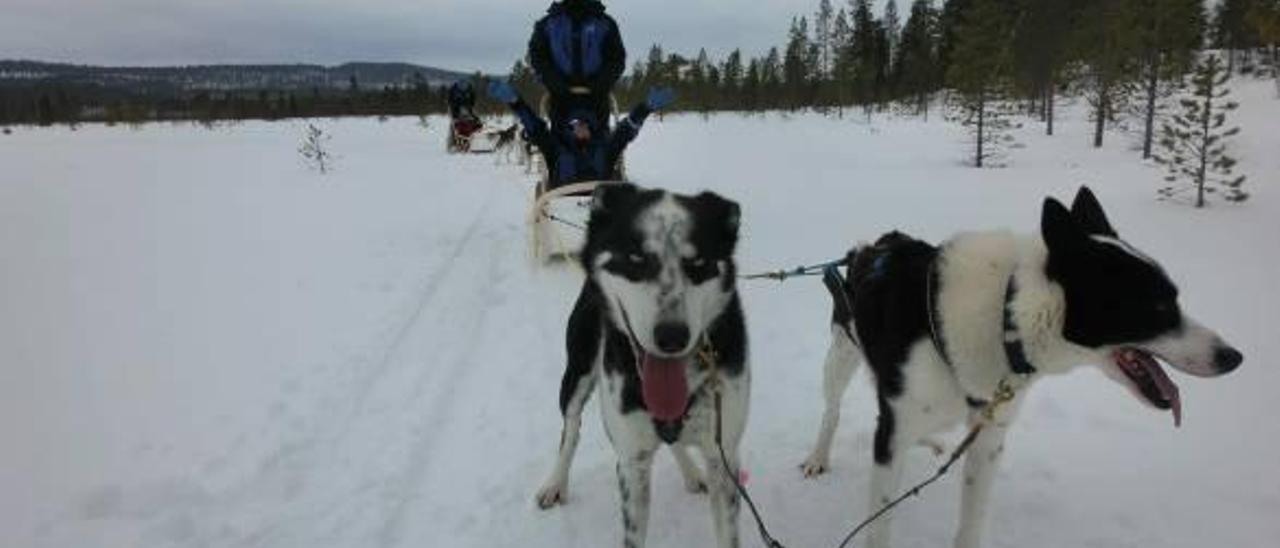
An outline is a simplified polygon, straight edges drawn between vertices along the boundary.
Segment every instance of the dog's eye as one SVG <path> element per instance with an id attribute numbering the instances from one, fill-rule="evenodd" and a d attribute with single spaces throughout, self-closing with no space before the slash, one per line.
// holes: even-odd
<path id="1" fill-rule="evenodd" d="M 716 263 L 701 257 L 683 260 L 683 265 L 686 275 L 695 283 L 700 283 L 713 278 L 719 275 L 719 268 Z"/>
<path id="2" fill-rule="evenodd" d="M 655 274 L 658 267 L 657 259 L 647 254 L 638 252 L 618 256 L 607 264 L 606 268 L 615 273 L 633 281 L 637 281 Z"/>

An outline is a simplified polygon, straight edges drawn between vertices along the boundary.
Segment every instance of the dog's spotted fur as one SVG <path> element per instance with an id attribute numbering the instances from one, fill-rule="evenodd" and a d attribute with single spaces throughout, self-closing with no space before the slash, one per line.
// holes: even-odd
<path id="1" fill-rule="evenodd" d="M 1099 365 L 1148 404 L 1177 412 L 1176 386 L 1170 399 L 1147 379 L 1137 378 L 1122 371 L 1121 355 L 1141 354 L 1156 357 L 1182 371 L 1199 376 L 1217 376 L 1235 369 L 1244 358 L 1214 333 L 1183 314 L 1177 302 L 1177 289 L 1157 263 L 1118 238 L 1093 194 L 1082 187 L 1070 210 L 1054 199 L 1045 200 L 1040 236 L 1018 237 L 1003 231 L 959 235 L 937 247 L 894 232 L 853 253 L 845 283 L 831 284 L 837 303 L 824 377 L 826 406 L 816 445 L 802 467 L 806 477 L 823 473 L 828 467 L 832 438 L 839 419 L 840 399 L 859 361 L 868 361 L 875 376 L 879 404 L 869 508 L 876 509 L 898 494 L 904 451 L 933 434 L 976 419 L 983 405 L 1017 366 L 1006 348 L 1005 315 L 1014 328 L 1013 336 L 1033 369 L 1013 402 L 999 409 L 994 421 L 983 429 L 965 458 L 960 527 L 954 543 L 957 548 L 978 548 L 994 472 L 1004 449 L 1004 436 L 1027 386 L 1036 379 L 1084 364 Z M 886 516 L 871 527 L 869 545 L 873 548 L 889 547 L 890 523 Z"/>
<path id="2" fill-rule="evenodd" d="M 739 206 L 710 192 L 688 197 L 659 190 L 643 190 L 626 183 L 600 186 L 594 197 L 584 248 L 579 256 L 588 274 L 567 326 L 567 365 L 561 388 L 560 402 L 564 423 L 556 466 L 536 500 L 543 509 L 565 502 L 568 474 L 579 438 L 582 410 L 597 384 L 603 384 L 601 407 L 606 430 L 616 451 L 624 546 L 639 548 L 645 545 L 650 498 L 650 473 L 654 456 L 662 443 L 670 444 L 690 492 L 709 492 L 713 523 L 720 548 L 738 547 L 737 520 L 739 505 L 733 478 L 737 478 L 737 447 L 745 427 L 748 405 L 749 380 L 745 324 L 735 284 L 736 272 L 733 256 L 738 236 Z M 638 353 L 683 358 L 690 399 L 684 416 L 674 421 L 659 421 L 646 411 L 638 359 Z M 709 370 L 692 357 L 705 341 L 716 353 L 722 400 L 723 446 L 730 465 L 726 471 L 714 444 L 714 414 Z M 660 350 L 658 331 L 662 325 L 683 327 L 685 336 L 676 349 Z M 686 451 L 697 448 L 704 456 L 706 475 L 702 475 Z"/>

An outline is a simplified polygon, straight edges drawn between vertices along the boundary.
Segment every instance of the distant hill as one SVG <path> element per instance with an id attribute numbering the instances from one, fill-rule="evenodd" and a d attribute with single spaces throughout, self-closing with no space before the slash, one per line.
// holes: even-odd
<path id="1" fill-rule="evenodd" d="M 21 60 L 0 60 L 0 86 L 17 84 L 48 83 L 84 84 L 140 91 L 240 90 L 296 90 L 349 88 L 353 75 L 362 89 L 403 88 L 423 83 L 436 87 L 469 76 L 464 73 L 432 67 L 403 63 L 380 63 L 354 62 L 331 67 L 305 64 L 259 65 L 206 65 L 159 67 L 110 67 L 78 65 Z"/>

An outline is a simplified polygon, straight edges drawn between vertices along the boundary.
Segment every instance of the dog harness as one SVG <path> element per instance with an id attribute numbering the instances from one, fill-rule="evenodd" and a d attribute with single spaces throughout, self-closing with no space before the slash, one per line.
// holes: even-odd
<path id="1" fill-rule="evenodd" d="M 1028 361 L 1020 332 L 1013 314 L 1012 306 L 1017 290 L 1015 278 L 1011 275 L 1007 284 L 1003 306 L 1003 345 L 1007 361 L 1013 373 L 1021 375 L 1030 375 L 1036 373 L 1036 368 Z"/>
<path id="2" fill-rule="evenodd" d="M 1027 357 L 1022 337 L 1012 310 L 1012 305 L 1017 293 L 1016 281 L 1014 275 L 1009 276 L 1002 305 L 1002 345 L 1008 366 L 1013 374 L 1023 376 L 1035 374 L 1037 370 Z M 926 295 L 928 326 L 931 340 L 943 362 L 955 371 L 940 330 L 940 313 L 936 305 L 939 291 L 939 275 L 936 264 L 938 259 L 935 257 L 931 263 L 926 278 Z M 982 407 L 988 404 L 987 400 L 966 394 L 967 403 L 974 408 Z"/>

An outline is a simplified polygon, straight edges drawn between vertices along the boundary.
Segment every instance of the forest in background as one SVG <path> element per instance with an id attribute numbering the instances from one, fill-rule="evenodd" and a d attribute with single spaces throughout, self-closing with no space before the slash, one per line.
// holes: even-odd
<path id="1" fill-rule="evenodd" d="M 633 68 L 615 90 L 621 104 L 637 102 L 648 88 L 659 85 L 675 87 L 679 97 L 674 110 L 708 113 L 718 111 L 816 110 L 842 116 L 852 109 L 866 117 L 889 109 L 928 117 L 939 104 L 964 121 L 989 115 L 996 126 L 1013 105 L 1041 120 L 1052 134 L 1056 100 L 1064 95 L 1088 100 L 1099 147 L 1107 124 L 1132 116 L 1142 121 L 1149 137 L 1164 100 L 1182 88 L 1202 50 L 1225 51 L 1228 73 L 1280 78 L 1280 0 L 1224 0 L 1210 9 L 1200 0 L 913 0 L 900 11 L 898 0 L 889 0 L 882 13 L 873 13 L 870 0 L 849 0 L 848 5 L 819 0 L 815 13 L 792 17 L 786 43 L 754 56 L 735 50 L 716 60 L 702 50 L 692 55 L 666 51 L 656 43 L 642 56 L 632 52 Z M 425 115 L 446 112 L 443 87 L 424 78 L 371 86 L 354 76 L 339 85 L 294 89 L 274 87 L 231 89 L 186 89 L 169 92 L 53 80 L 3 80 L 0 84 L 0 125 L 96 122 L 135 123 L 158 120 L 201 121 L 359 116 Z M 516 61 L 509 76 L 526 97 L 540 97 L 542 89 L 526 62 Z M 502 112 L 502 107 L 481 99 L 481 113 Z M 481 86 L 485 77 L 477 73 L 473 77 Z"/>

